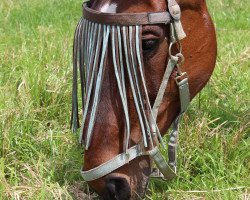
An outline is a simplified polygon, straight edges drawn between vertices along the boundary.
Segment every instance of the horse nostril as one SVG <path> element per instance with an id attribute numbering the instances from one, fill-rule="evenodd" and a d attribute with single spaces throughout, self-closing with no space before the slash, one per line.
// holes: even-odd
<path id="1" fill-rule="evenodd" d="M 107 200 L 129 200 L 131 196 L 131 190 L 129 184 L 125 178 L 119 177 L 107 177 L 105 181 L 105 195 L 104 199 Z"/>

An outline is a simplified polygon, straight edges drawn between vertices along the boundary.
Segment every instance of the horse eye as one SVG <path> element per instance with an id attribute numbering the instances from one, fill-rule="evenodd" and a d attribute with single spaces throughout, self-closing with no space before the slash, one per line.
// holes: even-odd
<path id="1" fill-rule="evenodd" d="M 156 48 L 158 44 L 158 40 L 156 39 L 151 39 L 147 40 L 142 40 L 142 49 L 144 53 L 148 53 L 152 52 Z"/>

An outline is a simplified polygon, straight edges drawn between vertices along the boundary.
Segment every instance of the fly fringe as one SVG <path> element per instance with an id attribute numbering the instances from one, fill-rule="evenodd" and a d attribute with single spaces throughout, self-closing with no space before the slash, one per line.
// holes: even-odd
<path id="1" fill-rule="evenodd" d="M 131 90 L 140 126 L 144 147 L 151 147 L 158 146 L 154 136 L 157 135 L 157 139 L 162 140 L 153 114 L 148 95 L 144 71 L 143 59 L 141 46 L 142 30 L 142 25 L 130 26 L 108 25 L 94 23 L 81 17 L 76 29 L 74 38 L 73 61 L 73 78 L 72 101 L 71 127 L 74 132 L 79 128 L 78 105 L 78 97 L 77 93 L 78 87 L 78 69 L 80 73 L 81 94 L 83 114 L 82 116 L 81 131 L 79 141 L 82 145 L 84 141 L 86 150 L 88 150 L 91 144 L 92 135 L 97 113 L 103 82 L 106 66 L 106 61 L 110 47 L 111 53 L 117 85 L 123 109 L 124 117 L 124 151 L 126 152 L 129 147 L 131 129 L 128 104 L 127 96 L 128 88 L 132 89 Z M 88 114 L 90 112 L 88 123 L 85 122 Z M 86 130 L 86 135 L 83 139 L 83 131 Z"/>

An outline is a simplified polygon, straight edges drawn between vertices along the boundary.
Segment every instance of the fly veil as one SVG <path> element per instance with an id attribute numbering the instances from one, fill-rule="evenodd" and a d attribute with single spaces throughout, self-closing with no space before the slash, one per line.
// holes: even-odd
<path id="1" fill-rule="evenodd" d="M 79 128 L 77 87 L 78 71 L 80 72 L 81 94 L 83 109 L 81 129 L 79 142 L 82 144 L 84 140 L 85 149 L 88 150 L 91 144 L 91 140 L 101 93 L 105 68 L 105 64 L 107 57 L 108 49 L 111 48 L 114 69 L 116 81 L 123 109 L 125 129 L 124 132 L 124 152 L 95 168 L 85 171 L 81 170 L 81 174 L 86 181 L 91 181 L 102 177 L 108 174 L 138 157 L 144 155 L 148 155 L 154 161 L 160 172 L 158 173 L 162 178 L 169 179 L 173 178 L 176 174 L 176 148 L 178 133 L 178 126 L 181 116 L 186 110 L 190 100 L 188 81 L 187 75 L 179 70 L 175 77 L 179 92 L 181 110 L 179 115 L 173 123 L 173 130 L 170 135 L 170 140 L 168 146 L 168 163 L 158 149 L 159 143 L 165 148 L 163 141 L 156 122 L 159 108 L 162 101 L 170 76 L 176 66 L 178 70 L 178 63 L 184 60 L 181 52 L 175 55 L 170 54 L 173 44 L 177 43 L 186 36 L 182 28 L 180 20 L 181 13 L 179 5 L 173 0 L 168 0 L 168 11 L 163 12 L 141 13 L 103 13 L 91 9 L 88 3 L 83 3 L 83 16 L 78 23 L 75 34 L 74 43 L 73 66 L 73 83 L 71 124 L 74 131 Z M 169 47 L 169 60 L 153 108 L 150 103 L 145 78 L 144 67 L 141 43 L 142 41 L 142 25 L 170 24 L 170 35 L 171 43 Z M 127 88 L 131 89 L 134 103 L 138 117 L 142 138 L 142 142 L 132 147 L 129 146 L 130 134 L 130 121 L 127 94 Z M 89 119 L 87 124 L 86 121 L 87 114 L 90 114 Z M 83 139 L 83 130 L 86 130 L 86 135 Z"/>

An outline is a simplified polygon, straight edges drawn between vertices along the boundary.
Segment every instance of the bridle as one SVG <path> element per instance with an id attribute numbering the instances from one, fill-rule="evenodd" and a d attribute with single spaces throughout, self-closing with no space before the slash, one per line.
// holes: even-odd
<path id="1" fill-rule="evenodd" d="M 78 24 L 75 34 L 73 64 L 73 78 L 72 107 L 71 124 L 74 131 L 79 127 L 77 86 L 78 70 L 80 70 L 83 111 L 83 115 L 80 139 L 81 145 L 84 139 L 86 151 L 90 147 L 93 127 L 95 123 L 96 112 L 100 98 L 100 93 L 104 71 L 104 66 L 109 40 L 112 46 L 112 55 L 115 74 L 124 112 L 125 120 L 125 129 L 124 152 L 116 156 L 112 159 L 94 168 L 87 171 L 80 170 L 82 177 L 87 181 L 92 181 L 100 178 L 127 164 L 134 159 L 140 156 L 147 155 L 152 159 L 158 168 L 157 174 L 152 174 L 153 177 L 161 177 L 168 180 L 176 177 L 176 153 L 178 134 L 178 127 L 182 115 L 186 110 L 190 101 L 189 85 L 187 76 L 185 72 L 181 72 L 179 64 L 185 60 L 181 52 L 173 56 L 171 51 L 172 46 L 177 43 L 186 36 L 184 32 L 180 21 L 181 13 L 180 8 L 175 0 L 168 0 L 168 11 L 164 12 L 140 13 L 103 13 L 90 9 L 87 2 L 83 4 L 83 16 Z M 170 33 L 169 60 L 155 101 L 152 108 L 150 104 L 144 74 L 143 62 L 141 50 L 141 32 L 143 25 L 151 25 L 154 24 L 170 24 Z M 160 144 L 165 148 L 165 146 L 156 123 L 159 109 L 171 75 L 176 67 L 177 71 L 175 77 L 176 83 L 179 89 L 180 107 L 180 113 L 173 123 L 173 129 L 170 135 L 168 146 L 168 163 L 158 148 Z M 126 93 L 126 85 L 124 79 L 124 70 L 126 70 L 129 78 L 129 82 L 131 89 L 142 132 L 142 142 L 135 145 L 129 148 L 130 130 L 130 126 Z M 90 119 L 87 125 L 85 122 L 87 114 L 90 109 Z M 87 128 L 86 138 L 83 138 L 83 127 Z M 90 106 L 91 93 L 93 101 Z M 93 85 L 95 80 L 95 87 Z"/>

